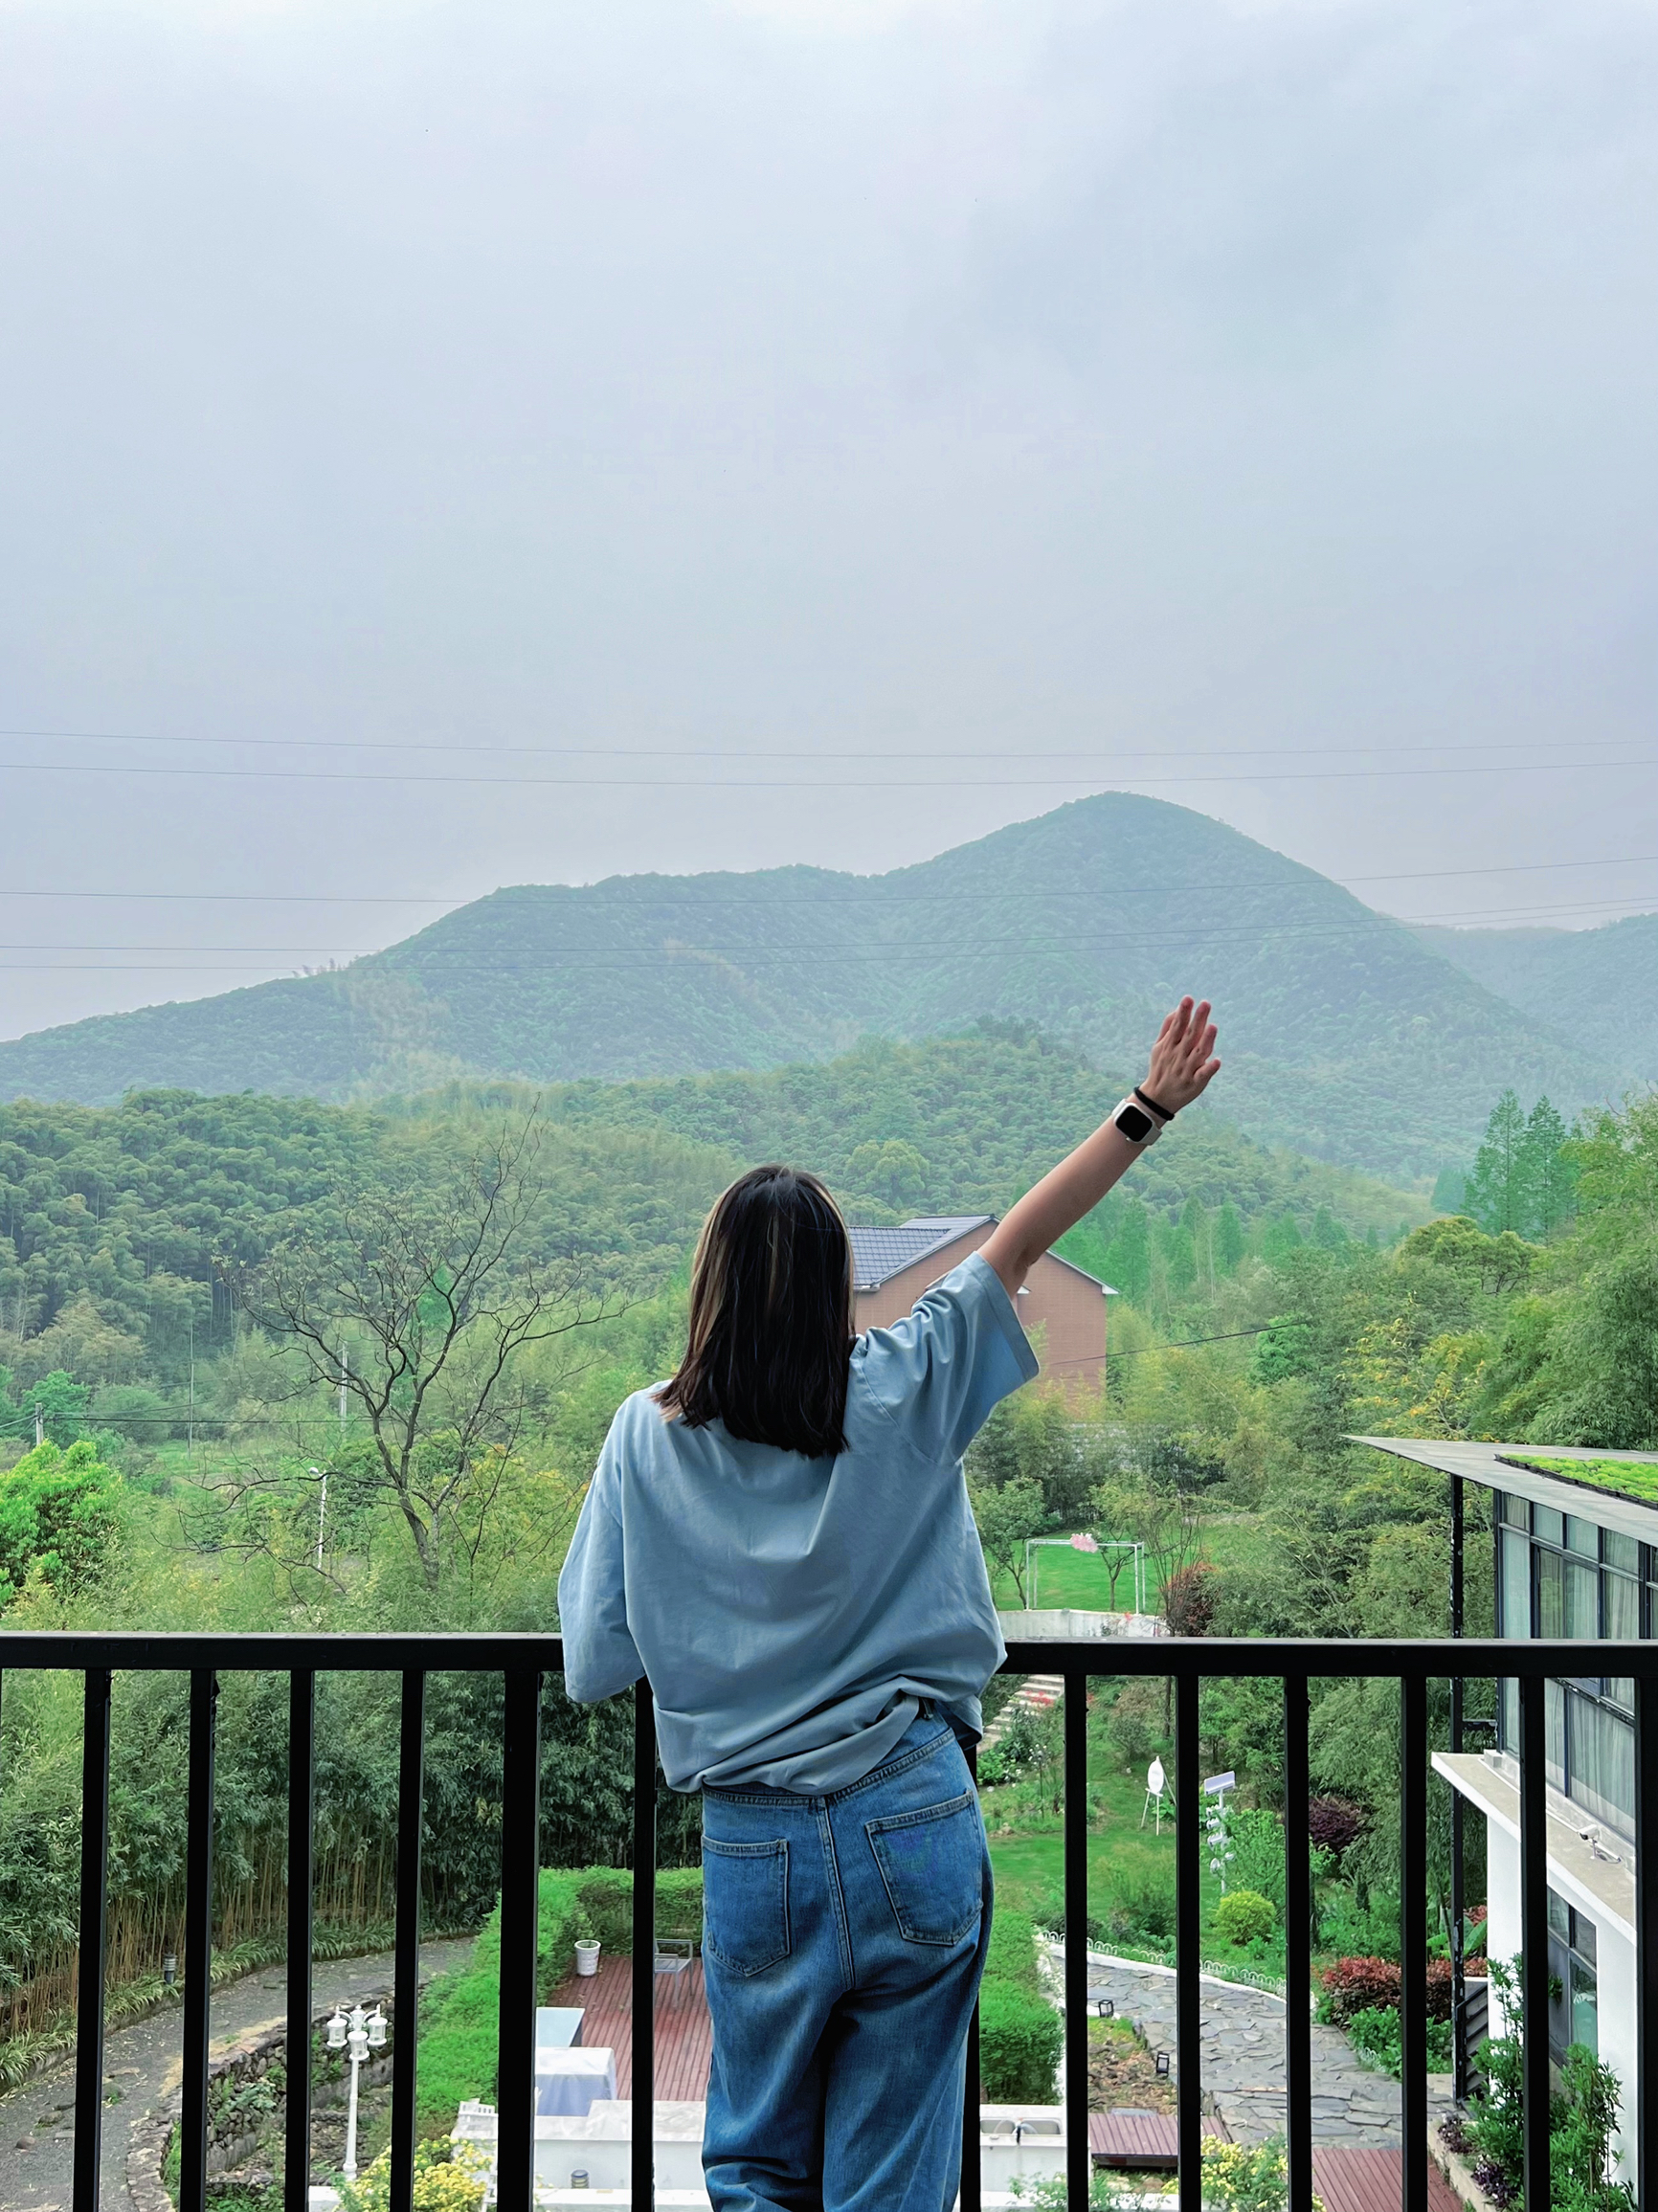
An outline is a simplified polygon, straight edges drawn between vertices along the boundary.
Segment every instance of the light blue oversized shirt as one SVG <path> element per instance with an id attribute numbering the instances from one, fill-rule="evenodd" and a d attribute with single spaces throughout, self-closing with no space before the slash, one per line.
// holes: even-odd
<path id="1" fill-rule="evenodd" d="M 979 1693 L 1005 1655 L 960 1463 L 967 1446 L 997 1403 L 1037 1373 L 1038 1363 L 1003 1285 L 976 1253 L 926 1293 L 907 1319 L 859 1337 L 851 1353 L 842 1454 L 816 1459 L 731 1438 L 720 1422 L 693 1429 L 664 1419 L 652 1392 L 635 1393 L 616 1414 L 558 1585 L 568 1693 L 579 1702 L 600 1701 L 646 1676 L 654 1691 L 663 1771 L 676 1790 L 763 1784 L 816 1795 L 847 1786 L 882 1762 L 928 1697 L 962 1734 L 980 1732 Z"/>

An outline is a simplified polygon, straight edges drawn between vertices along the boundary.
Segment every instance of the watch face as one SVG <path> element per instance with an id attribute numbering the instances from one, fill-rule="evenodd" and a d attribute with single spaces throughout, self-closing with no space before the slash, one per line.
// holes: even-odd
<path id="1" fill-rule="evenodd" d="M 1131 1143 L 1141 1143 L 1151 1133 L 1154 1126 L 1151 1117 L 1135 1104 L 1126 1103 L 1115 1117 L 1116 1125 Z"/>

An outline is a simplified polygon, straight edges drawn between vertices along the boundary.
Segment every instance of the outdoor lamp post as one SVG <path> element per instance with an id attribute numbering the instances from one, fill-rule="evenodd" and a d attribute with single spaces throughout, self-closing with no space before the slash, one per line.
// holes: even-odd
<path id="1" fill-rule="evenodd" d="M 381 2006 L 369 2015 L 359 2004 L 347 2015 L 338 2005 L 326 2023 L 325 2036 L 327 2048 L 347 2051 L 350 2067 L 347 2139 L 341 2174 L 347 2182 L 357 2179 L 356 2149 L 358 2117 L 359 2069 L 370 2051 L 385 2046 L 388 2025 Z"/>

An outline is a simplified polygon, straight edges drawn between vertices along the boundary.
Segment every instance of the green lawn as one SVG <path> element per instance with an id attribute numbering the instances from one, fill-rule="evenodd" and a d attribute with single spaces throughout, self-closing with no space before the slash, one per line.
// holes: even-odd
<path id="1" fill-rule="evenodd" d="M 1140 1827 L 1145 1787 L 1138 1776 L 1116 1774 L 1095 1776 L 1096 1814 L 1088 1843 L 1088 1914 L 1107 1921 L 1115 1899 L 1155 1887 L 1173 1892 L 1176 1869 L 1174 1822 L 1166 1806 L 1160 1837 L 1151 1818 Z M 990 1837 L 990 1850 L 998 1891 L 1011 1904 L 1031 1911 L 1061 1903 L 1064 1889 L 1063 1837 L 1058 1821 L 1039 1831 Z M 1201 1873 L 1202 1914 L 1205 1930 L 1221 1894 L 1218 1879 L 1208 1872 L 1205 1861 Z M 986 1821 L 995 1822 L 997 1792 L 986 1792 Z"/>
<path id="2" fill-rule="evenodd" d="M 1106 1554 L 1076 1552 L 1067 1546 L 1042 1546 L 1034 1553 L 1037 1607 L 1092 1611 L 1129 1611 L 1132 1602 L 1132 1554 L 1123 1553 L 1113 1603 Z M 1257 1515 L 1238 1513 L 1204 1523 L 1200 1540 L 1200 1555 L 1218 1567 L 1254 1564 L 1270 1541 Z M 1016 1609 L 1021 1603 L 1012 1575 L 993 1573 L 994 1602 L 1002 1609 Z M 1154 1613 L 1160 1601 L 1160 1582 L 1152 1561 L 1147 1562 L 1148 1606 Z"/>

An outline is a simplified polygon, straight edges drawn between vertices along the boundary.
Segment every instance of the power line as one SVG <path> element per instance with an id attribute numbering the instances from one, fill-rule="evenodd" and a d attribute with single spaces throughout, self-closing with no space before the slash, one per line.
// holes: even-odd
<path id="1" fill-rule="evenodd" d="M 504 787 L 520 790 L 552 788 L 567 792 L 600 789 L 720 791 L 734 790 L 823 791 L 851 789 L 849 778 L 685 778 L 644 776 L 583 777 L 458 775 L 409 771 L 159 766 L 57 762 L 0 763 L 0 772 L 211 780 L 348 781 L 357 784 Z M 1275 771 L 1267 772 L 1221 771 L 1192 775 L 1133 774 L 1133 785 L 1269 784 L 1292 780 L 1355 780 L 1558 772 L 1580 773 L 1607 769 L 1645 770 L 1658 765 L 1658 757 L 1642 756 L 1624 760 L 1488 763 L 1434 767 Z M 954 792 L 984 790 L 1093 789 L 1099 776 L 1017 776 L 956 778 L 952 787 Z M 880 778 L 876 791 L 938 790 L 938 778 Z"/>
<path id="2" fill-rule="evenodd" d="M 245 749 L 330 749 L 377 752 L 498 754 L 545 758 L 776 760 L 811 765 L 819 760 L 887 761 L 900 751 L 907 758 L 944 762 L 962 760 L 1089 760 L 1278 758 L 1333 754 L 1343 758 L 1369 753 L 1483 753 L 1535 750 L 1560 745 L 1560 738 L 1547 738 L 1401 745 L 1392 740 L 1344 747 L 1333 744 L 1288 747 L 1244 744 L 1228 748 L 1124 747 L 1108 742 L 1085 747 L 1046 748 L 1009 744 L 989 748 L 952 747 L 923 751 L 898 739 L 879 749 L 850 749 L 836 745 L 821 753 L 798 747 L 753 747 L 534 745 L 409 739 L 378 740 L 338 736 L 263 737 L 0 728 L 0 741 L 213 747 Z M 1607 748 L 1648 743 L 1648 739 L 1601 739 L 1593 742 Z"/>

